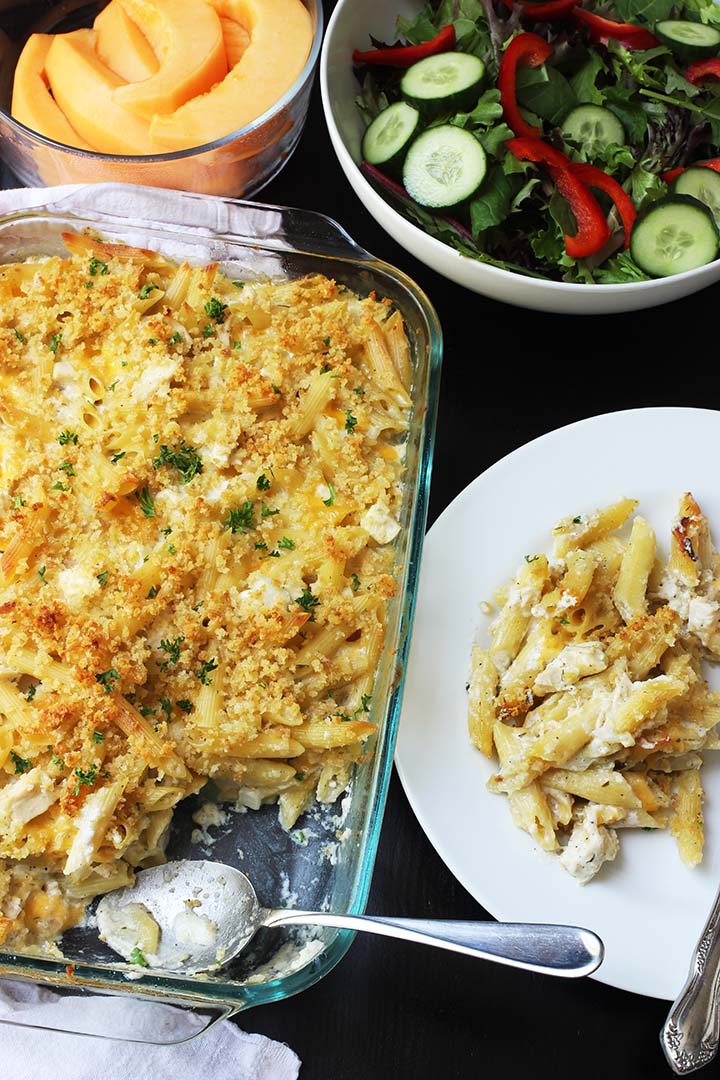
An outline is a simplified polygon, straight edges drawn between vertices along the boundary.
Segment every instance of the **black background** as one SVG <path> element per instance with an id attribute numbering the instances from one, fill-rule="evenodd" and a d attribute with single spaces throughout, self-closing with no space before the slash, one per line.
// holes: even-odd
<path id="1" fill-rule="evenodd" d="M 716 286 L 664 308 L 613 316 L 547 315 L 497 303 L 461 289 L 414 259 L 379 227 L 349 187 L 329 141 L 317 85 L 302 141 L 285 170 L 260 194 L 263 201 L 320 210 L 339 221 L 362 246 L 408 273 L 426 291 L 439 314 L 446 340 L 429 524 L 472 479 L 510 451 L 541 434 L 581 418 L 623 408 L 658 405 L 715 406 L 720 399 L 717 320 L 720 289 Z M 342 962 L 325 979 L 297 997 L 240 1015 L 241 1026 L 289 1043 L 303 1059 L 302 1080 L 358 1080 L 492 1076 L 530 1077 L 541 1071 L 554 1079 L 662 1080 L 671 1076 L 657 1039 L 669 1005 L 613 989 L 591 980 L 569 981 L 525 974 L 441 951 L 360 935 Z M 432 917 L 482 918 L 488 915 L 449 873 L 418 825 L 397 778 L 393 774 L 368 908 L 371 913 Z M 677 445 L 678 454 L 692 456 L 693 445 Z M 675 913 L 668 910 L 667 933 L 672 934 Z M 716 1062 L 703 1075 L 718 1075 Z M 327 16 L 335 4 L 325 0 Z"/>

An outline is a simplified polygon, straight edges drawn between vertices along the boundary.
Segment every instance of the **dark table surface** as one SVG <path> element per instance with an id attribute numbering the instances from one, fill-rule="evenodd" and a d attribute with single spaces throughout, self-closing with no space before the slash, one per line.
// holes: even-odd
<path id="1" fill-rule="evenodd" d="M 661 309 L 602 317 L 548 315 L 504 305 L 465 291 L 414 259 L 381 229 L 350 189 L 332 150 L 316 85 L 304 135 L 290 163 L 259 197 L 265 201 L 319 210 L 338 220 L 362 246 L 413 276 L 435 305 L 444 331 L 445 347 L 429 525 L 472 479 L 515 448 L 544 433 L 587 416 L 625 408 L 658 405 L 715 406 L 720 400 L 720 369 L 716 367 L 718 286 Z M 303 1059 L 302 1080 L 359 1080 L 490 1076 L 529 1077 L 541 1069 L 555 1079 L 661 1080 L 671 1076 L 657 1040 L 668 1004 L 617 990 L 592 980 L 568 981 L 526 974 L 441 951 L 360 935 L 342 962 L 325 979 L 297 997 L 243 1014 L 242 1026 L 289 1043 Z M 368 909 L 372 913 L 432 917 L 484 918 L 489 916 L 451 875 L 423 833 L 394 774 L 390 788 Z M 707 1068 L 707 1076 L 720 1072 L 719 1063 Z"/>
<path id="2" fill-rule="evenodd" d="M 658 405 L 716 406 L 720 399 L 720 368 L 714 367 L 717 344 L 716 317 L 720 294 L 718 286 L 667 307 L 617 316 L 588 317 L 549 315 L 503 305 L 463 290 L 415 260 L 382 231 L 351 190 L 332 151 L 316 85 L 302 142 L 283 172 L 258 196 L 263 201 L 318 210 L 338 220 L 363 247 L 405 271 L 419 283 L 436 307 L 444 331 L 445 347 L 429 525 L 472 479 L 515 448 L 544 433 L 587 416 L 625 408 Z M 447 1080 L 484 1076 L 530 1077 L 540 1070 L 558 1080 L 661 1080 L 672 1075 L 659 1048 L 658 1033 L 667 1013 L 668 1003 L 615 990 L 592 980 L 570 981 L 530 975 L 446 952 L 360 934 L 341 963 L 322 981 L 295 998 L 241 1014 L 241 1026 L 290 1044 L 302 1058 L 301 1080 Z M 377 914 L 476 919 L 490 917 L 450 874 L 418 825 L 396 775 L 392 776 L 368 910 Z M 713 1064 L 705 1075 L 718 1075 L 720 1063 Z M 668 932 L 672 932 L 673 913 L 668 911 Z M 324 0 L 328 16 L 335 0 Z"/>

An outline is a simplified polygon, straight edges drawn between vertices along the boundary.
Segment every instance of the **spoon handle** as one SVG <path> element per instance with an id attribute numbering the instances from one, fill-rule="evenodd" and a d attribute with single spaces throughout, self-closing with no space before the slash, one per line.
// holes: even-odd
<path id="1" fill-rule="evenodd" d="M 720 894 L 719 891 L 706 924 L 693 954 L 686 983 L 671 1008 L 660 1036 L 662 1046 L 672 1070 L 680 1075 L 692 1072 L 709 1063 L 717 1054 L 720 1037 Z"/>
<path id="2" fill-rule="evenodd" d="M 381 917 L 288 910 L 265 911 L 263 924 L 267 926 L 294 924 L 313 924 L 362 931 L 429 945 L 532 971 L 568 977 L 584 976 L 594 971 L 602 962 L 604 950 L 602 942 L 593 932 L 579 927 L 541 924 L 500 923 L 492 921 L 461 921 Z"/>

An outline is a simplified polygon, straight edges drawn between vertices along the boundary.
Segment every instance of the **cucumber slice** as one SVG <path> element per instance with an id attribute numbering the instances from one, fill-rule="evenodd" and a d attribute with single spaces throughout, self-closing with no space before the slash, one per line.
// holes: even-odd
<path id="1" fill-rule="evenodd" d="M 487 162 L 485 151 L 476 138 L 468 131 L 451 125 L 441 125 L 425 131 L 411 145 L 406 156 L 403 171 L 403 183 L 410 196 L 421 205 L 439 209 L 455 206 L 470 198 L 480 186 L 486 174 Z"/>
<path id="2" fill-rule="evenodd" d="M 715 55 L 720 47 L 720 31 L 714 27 L 700 23 L 683 20 L 662 20 L 655 24 L 655 34 L 661 42 L 671 48 L 678 56 L 688 59 L 697 59 L 707 56 Z"/>
<path id="3" fill-rule="evenodd" d="M 402 97 L 410 104 L 429 116 L 466 111 L 470 110 L 478 101 L 486 68 L 482 60 L 473 55 L 456 52 L 447 52 L 422 59 L 409 67 L 403 76 L 400 85 Z"/>
<path id="4" fill-rule="evenodd" d="M 707 207 L 696 199 L 686 195 L 672 195 L 654 202 L 642 217 L 637 218 L 632 232 L 630 250 L 632 258 L 643 271 L 653 277 L 666 277 L 702 266 L 715 260 L 720 253 L 720 236 L 711 212 Z"/>
<path id="5" fill-rule="evenodd" d="M 617 116 L 607 108 L 592 104 L 583 104 L 572 109 L 565 119 L 562 129 L 563 138 L 570 140 L 586 151 L 588 157 L 593 158 L 610 145 L 624 145 L 626 137 L 623 126 Z"/>
<path id="6" fill-rule="evenodd" d="M 672 193 L 691 196 L 699 201 L 709 208 L 712 213 L 716 223 L 720 228 L 720 174 L 710 168 L 699 166 L 692 166 L 675 179 L 671 189 Z"/>
<path id="7" fill-rule="evenodd" d="M 376 166 L 384 166 L 388 169 L 401 167 L 409 145 L 418 130 L 420 119 L 419 111 L 401 100 L 393 104 L 379 114 L 367 128 L 362 143 L 362 157 L 369 163 Z"/>

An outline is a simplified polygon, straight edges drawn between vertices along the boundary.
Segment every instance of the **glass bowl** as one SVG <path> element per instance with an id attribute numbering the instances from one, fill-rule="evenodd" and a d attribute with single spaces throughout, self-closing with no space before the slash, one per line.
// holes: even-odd
<path id="1" fill-rule="evenodd" d="M 359 248 L 337 224 L 317 213 L 184 194 L 170 201 L 157 189 L 101 185 L 85 187 L 46 206 L 0 218 L 0 264 L 40 255 L 67 255 L 60 233 L 88 228 L 115 242 L 136 244 L 194 264 L 216 262 L 234 280 L 286 280 L 320 272 L 363 296 L 373 292 L 391 300 L 404 319 L 413 363 L 412 403 L 400 518 L 402 525 L 395 552 L 396 594 L 388 606 L 386 639 L 372 694 L 371 717 L 379 729 L 366 760 L 356 768 L 349 794 L 325 811 L 312 810 L 300 818 L 295 829 L 305 833 L 300 844 L 280 828 L 275 805 L 229 816 L 208 853 L 207 840 L 193 838 L 193 799 L 186 800 L 176 813 L 168 849 L 168 858 L 208 858 L 236 865 L 251 875 L 262 905 L 362 914 L 367 900 L 388 785 L 399 718 L 426 518 L 442 349 L 441 329 L 429 300 L 408 277 Z M 90 925 L 64 934 L 62 960 L 0 950 L 0 977 L 22 978 L 60 987 L 137 996 L 228 1013 L 287 997 L 317 982 L 344 956 L 354 933 L 325 929 L 260 931 L 251 948 L 220 973 L 191 977 L 165 975 L 123 964 L 99 939 Z"/>
<path id="2" fill-rule="evenodd" d="M 19 51 L 30 32 L 61 32 L 90 25 L 104 2 L 79 3 L 75 0 L 58 4 L 48 11 L 48 4 L 24 1 L 0 14 L 0 112 L 0 143 L 5 164 L 23 185 L 39 187 L 70 183 L 124 182 L 226 196 L 245 196 L 256 193 L 279 172 L 297 146 L 306 118 L 311 88 L 323 34 L 323 14 L 321 0 L 304 0 L 314 27 L 311 49 L 305 65 L 296 82 L 274 106 L 250 124 L 215 141 L 194 148 L 156 155 L 120 156 L 76 149 L 41 135 L 11 117 L 12 76 Z"/>

